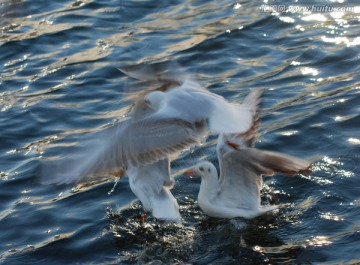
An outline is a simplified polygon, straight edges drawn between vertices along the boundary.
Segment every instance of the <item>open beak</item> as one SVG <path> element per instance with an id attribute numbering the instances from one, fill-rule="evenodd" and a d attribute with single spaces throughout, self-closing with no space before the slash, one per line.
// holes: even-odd
<path id="1" fill-rule="evenodd" d="M 197 172 L 191 169 L 188 170 L 183 173 L 188 176 L 193 176 L 198 175 Z"/>

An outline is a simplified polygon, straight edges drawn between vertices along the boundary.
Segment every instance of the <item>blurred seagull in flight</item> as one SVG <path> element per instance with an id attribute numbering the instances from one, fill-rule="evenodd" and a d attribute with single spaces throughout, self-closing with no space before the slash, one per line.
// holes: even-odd
<path id="1" fill-rule="evenodd" d="M 44 165 L 41 175 L 46 178 L 46 183 L 65 184 L 75 183 L 95 177 L 103 177 L 117 171 L 117 176 L 128 174 L 130 187 L 133 192 L 139 199 L 146 210 L 152 212 L 154 217 L 167 220 L 178 220 L 180 217 L 178 204 L 170 191 L 175 182 L 170 175 L 170 161 L 172 157 L 189 148 L 200 144 L 205 141 L 210 131 L 214 133 L 230 133 L 247 131 L 252 125 L 252 110 L 246 105 L 229 103 L 224 98 L 209 91 L 194 81 L 182 69 L 178 70 L 177 66 L 165 64 L 161 66 L 160 72 L 157 66 L 145 66 L 129 67 L 122 71 L 130 76 L 145 82 L 152 81 L 160 82 L 161 86 L 156 90 L 148 92 L 137 98 L 126 120 L 109 128 L 94 140 L 94 146 L 89 146 L 79 158 L 53 165 Z"/>

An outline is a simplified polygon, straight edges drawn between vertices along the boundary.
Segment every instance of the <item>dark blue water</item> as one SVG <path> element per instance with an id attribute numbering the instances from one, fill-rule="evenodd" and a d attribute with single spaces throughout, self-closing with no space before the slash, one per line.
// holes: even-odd
<path id="1" fill-rule="evenodd" d="M 292 13 L 289 7 L 299 2 L 203 1 L 119 1 L 82 0 L 43 1 L 1 0 L 0 6 L 0 264 L 142 264 L 153 261 L 157 264 L 353 264 L 360 262 L 360 130 L 360 36 L 360 10 L 355 1 L 316 1 L 316 5 L 354 8 L 345 12 L 308 12 L 302 9 Z M 286 205 L 278 213 L 246 222 L 242 219 L 226 220 L 208 218 L 199 209 L 196 202 L 200 179 L 188 178 L 176 173 L 204 157 L 216 163 L 214 138 L 201 148 L 185 153 L 171 165 L 177 178 L 173 193 L 178 199 L 183 220 L 178 224 L 164 224 L 149 217 L 145 224 L 139 220 L 143 210 L 128 186 L 127 178 L 122 178 L 111 193 L 115 182 L 109 180 L 80 187 L 57 187 L 40 185 L 37 180 L 39 167 L 45 159 L 60 160 L 105 127 L 122 119 L 129 103 L 124 96 L 130 80 L 115 67 L 163 61 L 177 61 L 213 92 L 220 94 L 232 101 L 241 101 L 252 88 L 265 88 L 261 118 L 262 124 L 258 147 L 287 153 L 314 161 L 313 172 L 307 176 L 265 178 L 264 201 Z M 278 13 L 265 4 L 284 4 L 287 10 Z M 310 7 L 315 3 L 308 1 L 301 6 Z"/>

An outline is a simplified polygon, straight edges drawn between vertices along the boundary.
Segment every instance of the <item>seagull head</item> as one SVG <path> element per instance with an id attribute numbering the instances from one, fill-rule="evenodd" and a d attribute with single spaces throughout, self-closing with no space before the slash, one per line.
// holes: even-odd
<path id="1" fill-rule="evenodd" d="M 146 108 L 148 107 L 154 110 L 158 110 L 162 108 L 164 105 L 166 96 L 164 92 L 158 91 L 153 91 L 149 93 L 144 97 L 144 107 Z"/>
<path id="2" fill-rule="evenodd" d="M 184 172 L 185 175 L 192 176 L 199 176 L 203 178 L 210 177 L 208 176 L 215 175 L 216 175 L 217 178 L 217 171 L 215 167 L 212 163 L 207 161 L 203 161 L 190 168 Z"/>

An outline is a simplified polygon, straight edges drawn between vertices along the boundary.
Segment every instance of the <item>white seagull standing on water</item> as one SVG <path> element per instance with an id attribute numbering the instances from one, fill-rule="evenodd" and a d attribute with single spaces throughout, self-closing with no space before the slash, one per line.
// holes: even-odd
<path id="1" fill-rule="evenodd" d="M 161 89 L 165 91 L 151 91 L 137 100 L 127 119 L 120 123 L 108 129 L 103 136 L 95 139 L 97 143 L 96 147 L 90 147 L 77 159 L 70 162 L 58 163 L 54 166 L 45 166 L 42 173 L 43 178 L 53 178 L 47 183 L 67 184 L 81 181 L 90 177 L 103 177 L 112 172 L 119 172 L 128 175 L 131 189 L 141 202 L 146 210 L 152 212 L 156 218 L 168 220 L 178 220 L 180 216 L 177 203 L 170 191 L 174 184 L 173 180 L 170 175 L 170 157 L 186 149 L 204 142 L 210 131 L 214 133 L 230 133 L 247 131 L 252 125 L 252 110 L 246 105 L 229 103 L 224 98 L 209 91 L 185 75 L 174 75 L 174 71 L 166 71 L 152 76 L 152 66 L 147 66 L 142 68 L 134 68 L 124 72 L 139 79 L 148 80 L 155 80 L 165 83 Z M 175 87 L 167 88 L 166 83 L 174 83 Z"/>
<path id="2" fill-rule="evenodd" d="M 207 161 L 202 162 L 196 165 L 184 173 L 187 175 L 197 175 L 201 176 L 201 183 L 198 198 L 198 203 L 203 212 L 212 217 L 223 218 L 229 218 L 242 217 L 247 219 L 251 219 L 278 208 L 278 205 L 265 206 L 261 206 L 260 192 L 263 185 L 262 175 L 272 176 L 275 173 L 281 173 L 289 175 L 294 175 L 308 170 L 310 166 L 310 162 L 293 156 L 277 152 L 260 150 L 253 147 L 256 138 L 255 134 L 259 126 L 258 113 L 258 107 L 260 100 L 261 90 L 255 90 L 244 100 L 243 105 L 248 105 L 253 112 L 253 126 L 246 133 L 236 134 L 220 133 L 217 145 L 217 152 L 220 170 L 220 177 L 219 179 L 216 167 L 211 163 Z"/>

